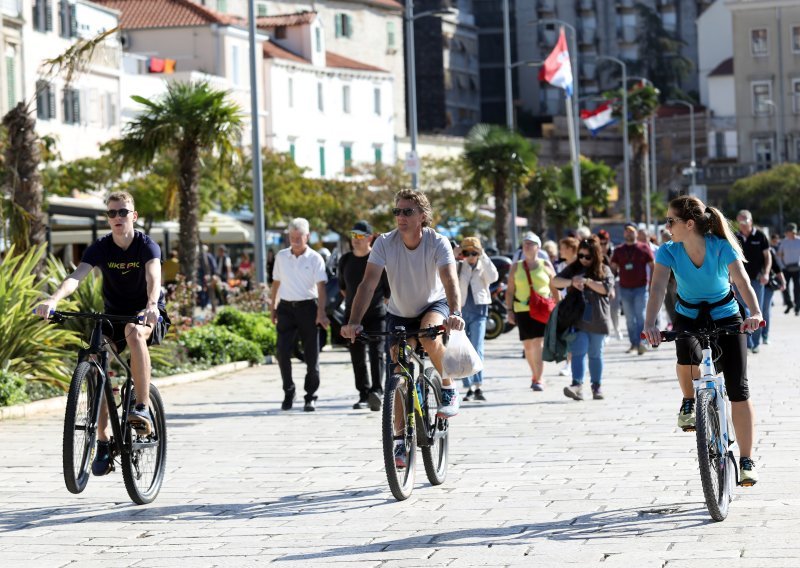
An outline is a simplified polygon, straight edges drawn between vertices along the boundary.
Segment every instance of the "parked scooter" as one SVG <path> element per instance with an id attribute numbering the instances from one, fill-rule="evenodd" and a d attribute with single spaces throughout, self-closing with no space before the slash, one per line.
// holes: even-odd
<path id="1" fill-rule="evenodd" d="M 495 339 L 504 333 L 512 330 L 515 326 L 508 322 L 505 301 L 508 274 L 511 264 L 511 260 L 504 256 L 492 256 L 490 258 L 498 270 L 499 279 L 490 285 L 490 291 L 493 302 L 489 305 L 485 339 Z"/>

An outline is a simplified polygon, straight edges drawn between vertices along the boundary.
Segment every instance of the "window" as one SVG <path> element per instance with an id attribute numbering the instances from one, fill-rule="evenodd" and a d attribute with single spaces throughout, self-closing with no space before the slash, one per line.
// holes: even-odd
<path id="1" fill-rule="evenodd" d="M 754 57 L 769 56 L 768 41 L 768 35 L 766 27 L 765 28 L 751 30 L 751 52 Z"/>
<path id="2" fill-rule="evenodd" d="M 315 28 L 315 49 L 317 53 L 321 53 L 322 49 L 322 31 L 320 27 L 316 27 L 318 28 Z"/>
<path id="3" fill-rule="evenodd" d="M 343 108 L 343 112 L 348 115 L 351 111 L 350 98 L 350 86 L 343 86 L 342 94 Z"/>
<path id="4" fill-rule="evenodd" d="M 325 148 L 323 144 L 320 144 L 319 149 L 319 156 L 320 176 L 323 177 L 326 175 L 325 162 Z"/>
<path id="5" fill-rule="evenodd" d="M 289 153 L 293 161 L 296 161 L 296 148 L 295 144 L 296 142 L 294 138 L 290 138 L 289 141 Z"/>
<path id="6" fill-rule="evenodd" d="M 231 73 L 232 81 L 234 85 L 241 85 L 241 72 L 240 65 L 239 46 L 233 45 L 231 49 Z"/>
<path id="7" fill-rule="evenodd" d="M 75 5 L 67 0 L 60 0 L 59 6 L 60 20 L 60 37 L 69 38 L 77 37 L 77 20 L 75 16 Z"/>
<path id="8" fill-rule="evenodd" d="M 773 140 L 770 138 L 758 138 L 753 140 L 753 149 L 755 161 L 760 164 L 772 164 L 773 154 Z"/>
<path id="9" fill-rule="evenodd" d="M 353 34 L 352 21 L 351 15 L 343 14 L 335 14 L 335 37 L 342 37 L 351 38 Z"/>
<path id="10" fill-rule="evenodd" d="M 44 32 L 53 30 L 52 0 L 36 0 L 33 4 L 33 14 L 32 23 L 34 31 Z"/>
<path id="11" fill-rule="evenodd" d="M 771 113 L 771 108 L 772 103 L 771 98 L 771 83 L 767 81 L 752 82 L 753 108 L 753 115 L 766 115 Z"/>
<path id="12" fill-rule="evenodd" d="M 350 176 L 353 164 L 352 159 L 352 145 L 348 144 L 343 145 L 344 159 L 344 176 Z"/>
<path id="13" fill-rule="evenodd" d="M 8 108 L 11 109 L 17 104 L 18 100 L 17 86 L 18 84 L 17 48 L 12 45 L 6 45 L 5 50 L 5 62 L 7 82 L 7 92 Z"/>
<path id="14" fill-rule="evenodd" d="M 800 53 L 800 25 L 796 25 L 792 27 L 791 37 L 792 47 L 792 51 L 795 53 Z"/>
<path id="15" fill-rule="evenodd" d="M 285 26 L 280 26 L 275 28 L 275 39 L 286 39 L 287 37 L 287 27 Z"/>
<path id="16" fill-rule="evenodd" d="M 117 99 L 115 93 L 106 93 L 103 98 L 104 104 L 104 113 L 105 119 L 104 126 L 108 128 L 116 126 L 118 122 L 117 117 Z"/>
<path id="17" fill-rule="evenodd" d="M 726 143 L 724 131 L 718 131 L 714 133 L 715 135 L 715 148 L 716 152 L 715 157 L 718 158 L 726 158 L 727 156 L 726 148 L 725 143 Z"/>
<path id="18" fill-rule="evenodd" d="M 63 122 L 69 124 L 80 124 L 81 120 L 80 109 L 80 93 L 77 89 L 68 88 L 63 91 L 63 106 L 64 113 Z"/>
<path id="19" fill-rule="evenodd" d="M 374 96 L 374 114 L 380 117 L 381 113 L 381 91 L 379 87 L 375 87 L 373 92 Z"/>
<path id="20" fill-rule="evenodd" d="M 289 108 L 293 108 L 294 106 L 293 89 L 293 78 L 289 78 L 288 81 L 288 104 Z"/>
<path id="21" fill-rule="evenodd" d="M 42 80 L 38 80 L 36 84 L 37 118 L 43 120 L 56 119 L 56 111 L 55 88 L 52 84 Z"/>
<path id="22" fill-rule="evenodd" d="M 374 161 L 376 165 L 378 165 L 382 164 L 382 146 L 380 145 L 375 145 L 374 148 Z"/>
<path id="23" fill-rule="evenodd" d="M 793 112 L 796 114 L 800 114 L 800 79 L 792 79 L 792 92 Z"/>
<path id="24" fill-rule="evenodd" d="M 392 49 L 396 48 L 396 37 L 395 22 L 389 21 L 387 24 L 387 48 Z"/>
<path id="25" fill-rule="evenodd" d="M 266 3 L 262 2 L 258 2 L 256 5 L 256 13 L 257 17 L 264 17 L 268 15 L 268 7 Z"/>
<path id="26" fill-rule="evenodd" d="M 323 86 L 324 85 L 320 82 L 317 86 L 318 109 L 320 112 L 324 112 Z"/>

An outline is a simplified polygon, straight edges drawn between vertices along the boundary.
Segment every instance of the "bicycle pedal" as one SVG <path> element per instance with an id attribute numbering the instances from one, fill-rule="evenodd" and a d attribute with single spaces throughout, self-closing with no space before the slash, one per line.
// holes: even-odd
<path id="1" fill-rule="evenodd" d="M 682 430 L 684 432 L 694 432 L 696 431 L 696 427 L 690 426 L 686 427 L 683 427 Z"/>
<path id="2" fill-rule="evenodd" d="M 745 481 L 743 482 L 739 482 L 738 485 L 742 487 L 751 487 L 755 485 L 756 483 L 757 482 L 749 481 Z"/>

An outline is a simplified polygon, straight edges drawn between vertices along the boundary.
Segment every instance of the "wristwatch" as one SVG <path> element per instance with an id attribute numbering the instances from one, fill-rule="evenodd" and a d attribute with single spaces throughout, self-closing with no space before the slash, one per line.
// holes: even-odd
<path id="1" fill-rule="evenodd" d="M 457 310 L 451 312 L 451 315 L 455 316 L 462 317 L 462 315 L 461 311 Z"/>

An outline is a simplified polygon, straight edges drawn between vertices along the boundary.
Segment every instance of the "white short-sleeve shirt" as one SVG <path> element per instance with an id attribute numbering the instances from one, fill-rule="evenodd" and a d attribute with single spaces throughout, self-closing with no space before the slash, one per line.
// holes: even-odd
<path id="1" fill-rule="evenodd" d="M 273 272 L 273 280 L 280 282 L 278 293 L 278 299 L 289 301 L 300 301 L 318 298 L 317 283 L 322 282 L 327 282 L 327 276 L 324 262 L 320 254 L 307 246 L 305 251 L 299 256 L 292 255 L 291 248 L 282 249 L 276 254 Z"/>
<path id="2" fill-rule="evenodd" d="M 439 269 L 444 266 L 455 263 L 452 247 L 447 239 L 430 228 L 424 228 L 420 245 L 413 250 L 408 249 L 404 243 L 401 234 L 396 230 L 380 235 L 374 243 L 368 262 L 385 269 L 392 292 L 387 309 L 391 314 L 402 317 L 411 318 L 420 316 L 429 305 L 446 297 L 443 285 L 439 275 Z"/>

